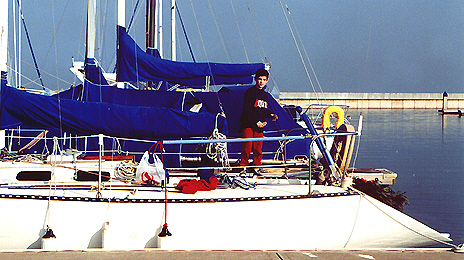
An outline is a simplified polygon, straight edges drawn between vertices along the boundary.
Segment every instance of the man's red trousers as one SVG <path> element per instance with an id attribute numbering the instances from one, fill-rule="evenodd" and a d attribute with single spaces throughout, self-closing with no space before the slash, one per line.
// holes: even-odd
<path id="1" fill-rule="evenodd" d="M 248 165 L 249 156 L 252 150 L 253 150 L 253 165 L 258 166 L 260 166 L 263 155 L 262 153 L 263 141 L 252 141 L 254 142 L 248 141 L 250 142 L 242 142 L 241 155 L 241 157 L 239 165 L 244 166 Z M 255 131 L 254 132 L 252 128 L 246 128 L 242 130 L 242 134 L 243 138 L 260 138 L 264 137 L 262 132 L 260 133 Z"/>

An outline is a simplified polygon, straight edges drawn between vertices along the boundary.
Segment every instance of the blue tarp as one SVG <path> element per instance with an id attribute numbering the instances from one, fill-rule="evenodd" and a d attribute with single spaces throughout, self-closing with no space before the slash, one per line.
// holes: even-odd
<path id="1" fill-rule="evenodd" d="M 244 93 L 251 85 L 224 87 L 218 92 L 180 92 L 176 91 L 168 92 L 164 92 L 145 90 L 120 89 L 108 86 L 101 86 L 87 83 L 62 92 L 59 95 L 63 98 L 76 99 L 80 98 L 87 101 L 112 103 L 130 106 L 141 106 L 164 107 L 187 111 L 195 104 L 202 103 L 202 111 L 216 114 L 223 111 L 226 114 L 229 137 L 241 137 L 240 126 L 240 118 L 242 110 Z M 265 136 L 279 136 L 286 134 L 286 130 L 301 128 L 270 94 L 268 94 L 268 103 L 269 109 L 278 115 L 279 119 L 276 121 L 269 120 L 265 128 Z M 308 155 L 309 151 L 309 139 L 291 142 L 287 148 L 287 153 L 289 159 L 296 155 Z M 236 155 L 229 156 L 235 159 L 240 151 L 240 143 L 229 143 L 229 152 Z M 278 142 L 264 142 L 264 151 L 276 150 L 278 146 Z M 301 130 L 297 130 L 290 133 L 292 135 L 306 134 L 308 132 Z"/>
<path id="2" fill-rule="evenodd" d="M 263 63 L 241 64 L 209 63 L 177 62 L 155 57 L 143 51 L 127 33 L 124 27 L 118 26 L 118 44 L 117 67 L 117 82 L 164 81 L 187 86 L 205 86 L 207 76 L 211 76 L 210 85 L 237 84 L 250 84 L 253 80 L 253 76 L 257 70 L 264 67 Z"/>
<path id="3" fill-rule="evenodd" d="M 216 114 L 224 111 L 226 115 L 229 129 L 228 134 L 239 136 L 240 116 L 242 111 L 244 92 L 254 85 L 250 85 L 227 87 L 223 87 L 218 93 L 214 92 L 177 92 L 179 91 L 164 92 L 145 90 L 119 89 L 115 87 L 109 86 L 98 85 L 86 82 L 86 84 L 71 88 L 58 94 L 62 98 L 95 102 L 101 102 L 117 104 L 128 106 L 138 106 L 161 107 L 170 108 L 183 111 L 188 111 L 195 104 L 202 103 L 202 111 Z M 269 121 L 265 129 L 267 131 L 298 128 L 299 126 L 270 94 L 268 94 L 268 101 L 269 109 L 275 112 L 279 117 L 278 121 Z"/>
<path id="4" fill-rule="evenodd" d="M 177 110 L 165 107 L 129 106 L 112 103 L 83 101 L 78 101 L 51 96 L 53 97 L 34 94 L 23 91 L 7 86 L 1 86 L 1 101 L 0 120 L 2 129 L 8 128 L 20 122 L 28 126 L 60 129 L 74 134 L 85 135 L 102 133 L 109 136 L 149 139 L 177 138 L 199 136 L 209 136 L 213 131 L 215 124 L 216 114 L 204 112 L 198 113 Z M 218 129 L 222 132 L 227 134 L 227 123 L 223 117 L 218 117 Z"/>
<path id="5" fill-rule="evenodd" d="M 94 84 L 86 80 L 83 85 L 75 86 L 56 95 L 62 98 L 84 101 L 99 102 L 112 103 L 121 105 L 136 106 L 163 107 L 182 110 L 181 106 L 183 93 L 175 91 L 170 92 L 162 91 L 143 90 L 125 89 L 121 89 L 111 86 Z"/>
<path id="6" fill-rule="evenodd" d="M 52 97 L 33 94 L 4 85 L 2 87 L 0 103 L 0 125 L 2 129 L 13 128 L 21 124 L 23 128 L 37 128 L 51 130 L 49 136 L 63 136 L 63 133 L 85 135 L 103 133 L 108 135 L 142 139 L 156 140 L 174 138 L 194 136 L 210 136 L 214 126 L 215 114 L 224 110 L 227 120 L 220 117 L 219 130 L 231 137 L 238 137 L 242 136 L 239 130 L 244 91 L 251 86 L 223 88 L 217 93 L 211 92 L 204 92 L 196 93 L 143 91 L 123 89 L 107 86 L 98 86 L 94 84 L 86 84 L 86 89 L 81 85 L 62 92 Z M 280 118 L 276 121 L 269 120 L 265 128 L 265 136 L 280 136 L 288 130 L 300 127 L 269 93 L 268 100 L 269 108 Z M 199 151 L 195 145 L 171 146 L 165 146 L 167 154 L 165 159 L 168 167 L 177 167 L 181 166 L 179 157 L 173 153 L 179 152 L 190 153 Z M 297 155 L 309 155 L 309 139 L 294 141 L 287 145 L 287 158 L 291 158 Z M 141 143 L 121 140 L 120 144 L 123 151 L 145 151 L 150 147 L 151 143 Z M 240 151 L 240 143 L 228 143 L 229 158 L 238 158 Z M 99 150 L 95 139 L 87 144 L 79 142 L 76 147 L 82 151 L 87 150 Z M 265 142 L 263 151 L 276 151 L 279 146 L 279 142 Z M 201 113 L 185 112 L 179 110 L 189 110 L 192 105 L 201 102 L 203 106 Z M 291 132 L 291 136 L 308 133 L 306 131 L 298 130 Z M 105 147 L 112 147 L 110 140 L 106 140 Z M 167 112 L 162 116 L 157 115 L 161 110 Z M 36 152 L 41 152 L 43 148 L 38 146 Z M 263 158 L 270 158 L 268 154 Z"/>
<path id="7" fill-rule="evenodd" d="M 108 85 L 107 81 L 106 80 L 103 75 L 103 72 L 97 61 L 93 58 L 86 58 L 85 66 L 84 71 L 85 69 L 85 77 L 87 80 L 96 84 L 103 85 Z"/>
<path id="8" fill-rule="evenodd" d="M 4 129 L 15 128 L 23 124 L 22 123 L 22 122 L 16 118 L 15 118 L 5 110 L 2 108 L 5 106 L 3 106 L 5 98 L 1 94 L 0 99 L 0 105 L 2 109 L 0 111 L 0 124 L 1 128 L 0 129 Z M 9 88 L 7 85 L 7 73 L 3 71 L 1 71 L 0 84 L 0 95 L 5 88 Z"/>

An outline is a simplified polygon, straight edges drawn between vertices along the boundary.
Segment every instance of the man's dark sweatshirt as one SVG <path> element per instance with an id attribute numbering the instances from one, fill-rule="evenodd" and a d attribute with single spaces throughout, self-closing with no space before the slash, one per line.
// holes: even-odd
<path id="1" fill-rule="evenodd" d="M 268 105 L 267 100 L 267 94 L 264 89 L 260 89 L 255 85 L 247 90 L 244 95 L 243 111 L 240 119 L 241 123 L 240 129 L 251 128 L 257 132 L 263 132 L 263 128 L 259 128 L 257 125 L 257 121 L 265 122 L 266 118 L 271 118 L 272 112 L 267 109 Z"/>

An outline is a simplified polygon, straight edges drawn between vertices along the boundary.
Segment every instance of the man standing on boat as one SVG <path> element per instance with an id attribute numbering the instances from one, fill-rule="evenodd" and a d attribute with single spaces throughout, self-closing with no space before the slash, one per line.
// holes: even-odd
<path id="1" fill-rule="evenodd" d="M 240 130 L 241 128 L 243 138 L 262 138 L 264 128 L 266 125 L 266 118 L 271 118 L 275 121 L 278 117 L 268 109 L 267 94 L 264 90 L 269 79 L 269 74 L 267 70 L 263 69 L 258 69 L 256 72 L 254 77 L 256 84 L 245 92 L 244 96 L 243 111 L 240 119 L 241 123 Z M 262 153 L 263 141 L 254 141 L 250 142 L 242 142 L 241 155 L 239 166 L 248 166 L 249 156 L 253 149 L 253 165 L 255 166 L 254 173 L 259 176 L 264 170 L 260 168 L 263 155 Z"/>

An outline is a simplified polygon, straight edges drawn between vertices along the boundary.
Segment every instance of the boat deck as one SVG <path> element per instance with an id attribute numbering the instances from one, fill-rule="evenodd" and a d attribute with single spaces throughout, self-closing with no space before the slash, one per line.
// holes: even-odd
<path id="1" fill-rule="evenodd" d="M 307 181 L 274 179 L 255 179 L 247 178 L 248 182 L 256 186 L 255 188 L 243 189 L 239 187 L 235 188 L 219 189 L 208 191 L 199 191 L 194 194 L 184 194 L 170 185 L 168 188 L 168 201 L 172 203 L 181 202 L 210 202 L 229 201 L 246 199 L 255 200 L 296 199 L 311 196 L 328 196 L 345 195 L 354 194 L 339 187 L 331 186 L 311 185 L 311 191 L 312 195 L 309 195 L 309 188 Z M 35 199 L 48 199 L 50 195 L 52 200 L 56 199 L 63 200 L 64 197 L 70 200 L 77 198 L 86 198 L 97 201 L 105 200 L 110 200 L 120 202 L 139 202 L 143 203 L 160 202 L 164 201 L 164 193 L 162 188 L 156 187 L 126 185 L 119 183 L 106 183 L 105 187 L 102 191 L 102 198 L 98 198 L 94 181 L 93 182 L 79 184 L 73 183 L 65 183 L 54 185 L 44 184 L 31 186 L 26 183 L 4 185 L 0 185 L 0 196 L 12 196 L 19 199 L 31 199 L 33 195 Z M 175 185 L 176 180 L 172 181 Z"/>

